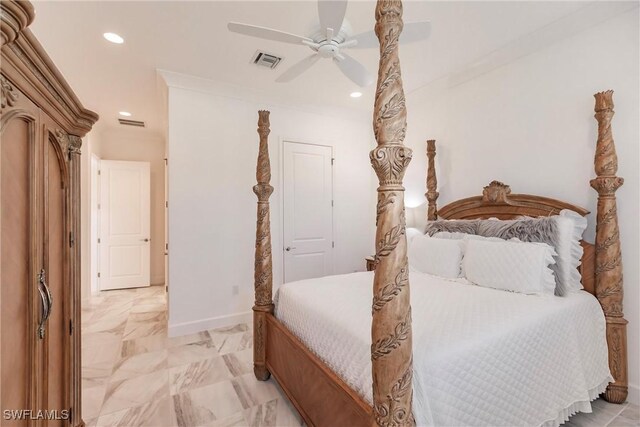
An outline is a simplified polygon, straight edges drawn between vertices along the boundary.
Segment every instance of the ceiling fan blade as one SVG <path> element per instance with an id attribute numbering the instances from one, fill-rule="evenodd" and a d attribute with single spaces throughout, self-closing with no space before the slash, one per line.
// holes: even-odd
<path id="1" fill-rule="evenodd" d="M 320 59 L 320 55 L 314 53 L 293 65 L 277 78 L 275 81 L 281 83 L 288 82 L 296 78 L 316 63 Z"/>
<path id="2" fill-rule="evenodd" d="M 428 21 L 423 21 L 421 22 L 413 22 L 405 23 L 403 30 L 400 36 L 400 44 L 406 44 L 424 40 L 429 37 L 431 30 L 431 23 Z M 376 48 L 379 46 L 379 42 L 373 30 L 359 34 L 355 35 L 349 38 L 348 41 L 353 40 L 357 40 L 358 44 L 350 48 L 357 49 Z"/>
<path id="3" fill-rule="evenodd" d="M 321 30 L 324 34 L 327 28 L 331 28 L 334 34 L 338 34 L 341 29 L 346 12 L 347 4 L 347 0 L 318 0 L 318 11 Z"/>
<path id="4" fill-rule="evenodd" d="M 305 42 L 314 42 L 309 38 L 277 30 L 243 23 L 230 22 L 228 25 L 228 29 L 233 32 L 255 37 L 271 40 L 294 44 L 302 44 Z"/>
<path id="5" fill-rule="evenodd" d="M 339 57 L 333 59 L 342 72 L 351 80 L 358 85 L 362 87 L 368 86 L 374 82 L 374 78 L 363 65 L 352 57 L 341 52 Z"/>

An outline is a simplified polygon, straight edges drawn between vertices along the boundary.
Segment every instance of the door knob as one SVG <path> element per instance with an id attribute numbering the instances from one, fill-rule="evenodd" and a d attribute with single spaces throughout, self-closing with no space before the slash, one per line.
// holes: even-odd
<path id="1" fill-rule="evenodd" d="M 151 240 L 148 238 L 144 238 L 146 239 L 141 239 L 141 241 L 148 242 Z"/>
<path id="2" fill-rule="evenodd" d="M 288 246 L 288 247 L 285 248 L 286 251 L 290 251 L 297 248 L 293 247 Z"/>

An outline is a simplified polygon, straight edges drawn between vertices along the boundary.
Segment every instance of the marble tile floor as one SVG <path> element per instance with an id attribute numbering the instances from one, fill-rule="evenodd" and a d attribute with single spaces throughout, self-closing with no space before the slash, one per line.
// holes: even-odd
<path id="1" fill-rule="evenodd" d="M 579 413 L 571 417 L 570 420 L 561 426 L 565 427 L 640 427 L 640 411 L 637 405 L 629 403 L 625 403 L 621 405 L 608 403 L 603 399 L 598 399 L 592 402 L 593 413 Z"/>
<path id="2" fill-rule="evenodd" d="M 166 299 L 163 285 L 145 288 L 107 291 L 93 298 L 83 307 L 82 330 L 82 411 L 87 427 L 106 426 L 146 426 L 150 427 L 181 426 L 302 426 L 300 418 L 273 380 L 262 382 L 256 381 L 252 371 L 252 337 L 249 325 L 243 324 L 175 338 L 167 337 Z"/>
<path id="3" fill-rule="evenodd" d="M 252 338 L 250 325 L 243 324 L 170 339 L 167 335 L 166 300 L 163 285 L 153 287 L 103 292 L 89 301 L 83 309 L 82 328 L 82 347 L 83 417 L 88 427 L 105 426 L 141 426 L 154 427 L 177 426 L 272 426 L 283 427 L 304 425 L 298 415 L 274 381 L 258 382 L 252 374 Z M 562 426 L 575 427 L 640 427 L 640 408 L 634 404 L 612 405 L 599 398 L 593 403 L 594 413 L 579 413 Z"/>

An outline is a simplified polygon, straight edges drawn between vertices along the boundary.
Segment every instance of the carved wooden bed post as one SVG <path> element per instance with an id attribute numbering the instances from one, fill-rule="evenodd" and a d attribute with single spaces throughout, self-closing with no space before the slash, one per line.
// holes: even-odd
<path id="1" fill-rule="evenodd" d="M 406 110 L 398 54 L 398 39 L 403 27 L 402 16 L 402 4 L 400 0 L 377 0 L 375 31 L 380 43 L 380 57 L 374 109 L 374 133 L 378 145 L 370 154 L 371 163 L 379 179 L 377 213 L 376 248 L 377 263 L 373 287 L 372 324 L 372 344 L 371 348 L 373 387 L 373 404 L 374 424 L 381 426 L 411 426 L 415 424 L 412 412 L 412 340 L 407 247 L 405 231 L 404 190 L 402 185 L 403 177 L 412 155 L 411 150 L 403 145 L 406 128 Z"/>
<path id="2" fill-rule="evenodd" d="M 626 326 L 628 322 L 623 315 L 623 283 L 620 240 L 615 192 L 625 181 L 616 175 L 618 166 L 615 147 L 611 129 L 611 121 L 614 114 L 613 91 L 609 90 L 595 94 L 595 117 L 598 122 L 598 137 L 595 158 L 595 167 L 596 177 L 589 183 L 598 192 L 596 236 L 595 244 L 596 250 L 595 287 L 597 297 L 603 309 L 606 319 L 610 369 L 615 381 L 609 384 L 605 393 L 606 400 L 615 403 L 625 402 L 628 391 Z"/>
<path id="3" fill-rule="evenodd" d="M 254 320 L 254 374 L 258 380 L 266 380 L 271 376 L 266 366 L 266 318 L 268 314 L 273 313 L 272 288 L 273 281 L 269 198 L 274 189 L 270 184 L 271 174 L 268 147 L 268 136 L 270 132 L 269 115 L 270 111 L 259 111 L 258 132 L 260 139 L 259 152 L 256 172 L 257 184 L 252 188 L 258 198 L 257 209 L 257 223 L 255 249 L 254 282 L 255 291 Z"/>
<path id="4" fill-rule="evenodd" d="M 435 167 L 435 159 L 436 153 L 435 140 L 427 140 L 427 155 L 428 159 L 427 178 L 426 182 L 427 192 L 425 195 L 428 201 L 428 205 L 427 220 L 431 221 L 437 219 L 437 199 L 439 195 L 437 191 L 437 179 Z"/>

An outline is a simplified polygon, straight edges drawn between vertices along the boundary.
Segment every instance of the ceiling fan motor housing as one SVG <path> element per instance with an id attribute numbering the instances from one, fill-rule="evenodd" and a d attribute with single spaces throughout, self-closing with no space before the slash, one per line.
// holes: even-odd
<path id="1" fill-rule="evenodd" d="M 327 43 L 322 45 L 318 48 L 318 52 L 321 57 L 326 58 L 332 58 L 336 56 L 338 54 L 339 50 L 338 45 L 333 42 L 329 42 Z"/>

